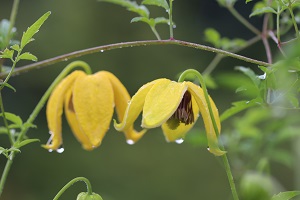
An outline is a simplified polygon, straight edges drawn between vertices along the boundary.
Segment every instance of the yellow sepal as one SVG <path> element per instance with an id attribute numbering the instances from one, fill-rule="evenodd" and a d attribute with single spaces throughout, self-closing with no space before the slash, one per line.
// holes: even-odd
<path id="1" fill-rule="evenodd" d="M 176 110 L 182 99 L 184 94 L 187 89 L 186 85 L 182 83 L 178 83 L 167 79 L 161 79 L 155 83 L 147 94 L 143 110 L 142 127 L 147 128 L 154 128 L 160 126 L 169 119 Z"/>
<path id="2" fill-rule="evenodd" d="M 208 142 L 209 150 L 209 151 L 217 156 L 223 155 L 223 154 L 227 152 L 221 150 L 219 147 L 218 142 L 218 136 L 216 132 L 214 130 L 213 124 L 211 119 L 209 111 L 202 88 L 190 82 L 185 82 L 188 86 L 188 90 L 195 99 L 197 103 L 204 122 Z M 219 134 L 220 132 L 221 127 L 220 120 L 218 110 L 215 105 L 215 104 L 211 98 L 209 97 L 210 98 L 210 102 L 215 120 L 218 128 Z"/>
<path id="3" fill-rule="evenodd" d="M 104 76 L 106 76 L 109 80 L 112 86 L 114 94 L 114 99 L 115 107 L 119 121 L 123 121 L 124 115 L 126 111 L 127 106 L 130 101 L 130 96 L 127 90 L 117 77 L 112 74 L 112 73 L 106 71 L 102 71 L 98 73 Z M 123 131 L 127 140 L 132 140 L 130 141 L 135 142 L 137 141 L 143 136 L 146 131 L 147 130 L 143 130 L 139 132 L 135 130 L 134 129 L 133 124 L 130 125 L 132 126 L 129 126 L 125 129 Z"/>
<path id="4" fill-rule="evenodd" d="M 93 75 L 82 76 L 76 79 L 73 89 L 73 104 L 78 122 L 82 130 L 86 135 L 94 148 L 99 146 L 101 144 L 102 140 L 109 128 L 113 113 L 114 101 L 113 90 L 109 80 L 106 76 L 101 75 L 101 73 L 97 73 Z"/>
<path id="5" fill-rule="evenodd" d="M 73 104 L 73 100 L 72 89 L 74 88 L 70 88 L 66 93 L 64 105 L 65 115 L 69 125 L 70 126 L 73 133 L 77 139 L 82 145 L 82 147 L 86 150 L 92 150 L 93 148 L 93 146 L 86 135 L 82 130 L 76 116 L 75 110 Z"/>
<path id="6" fill-rule="evenodd" d="M 63 103 L 66 91 L 69 89 L 77 78 L 85 75 L 84 72 L 80 71 L 74 71 L 60 82 L 55 88 L 52 93 L 47 103 L 46 111 L 46 115 L 48 124 L 49 132 L 50 130 L 51 137 L 49 141 L 46 145 L 43 145 L 44 148 L 51 150 L 57 150 L 62 144 L 62 120 L 61 118 L 63 110 Z"/>

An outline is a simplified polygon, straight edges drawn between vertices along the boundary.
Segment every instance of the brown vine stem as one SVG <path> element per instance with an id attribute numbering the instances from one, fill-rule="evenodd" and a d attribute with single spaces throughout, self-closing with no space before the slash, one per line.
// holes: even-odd
<path id="1" fill-rule="evenodd" d="M 16 68 L 13 75 L 17 75 L 35 69 L 47 66 L 64 61 L 85 55 L 116 49 L 130 47 L 142 46 L 159 45 L 175 45 L 188 47 L 197 49 L 217 53 L 226 56 L 245 61 L 254 64 L 262 66 L 268 66 L 271 64 L 265 62 L 246 57 L 238 54 L 233 53 L 223 50 L 203 45 L 189 42 L 185 41 L 178 40 L 172 39 L 174 40 L 153 40 L 139 41 L 125 42 L 106 45 L 94 47 L 77 51 L 76 51 L 45 60 L 35 63 Z M 6 77 L 8 73 L 4 72 L 0 74 L 0 78 Z"/>

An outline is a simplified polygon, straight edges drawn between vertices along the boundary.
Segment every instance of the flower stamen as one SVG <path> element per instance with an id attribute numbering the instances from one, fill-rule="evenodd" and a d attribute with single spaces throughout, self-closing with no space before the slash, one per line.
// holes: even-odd
<path id="1" fill-rule="evenodd" d="M 192 105 L 192 97 L 191 95 L 187 90 L 184 94 L 182 99 L 178 107 L 171 117 L 168 119 L 167 123 L 170 129 L 174 130 L 175 129 L 181 124 L 179 123 L 184 123 L 185 125 L 192 124 L 194 121 L 194 115 Z"/>

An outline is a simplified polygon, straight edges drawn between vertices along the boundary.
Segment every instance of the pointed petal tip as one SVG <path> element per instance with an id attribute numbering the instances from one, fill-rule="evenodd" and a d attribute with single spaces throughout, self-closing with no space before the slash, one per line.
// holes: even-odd
<path id="1" fill-rule="evenodd" d="M 123 127 L 124 128 L 122 124 L 123 123 L 118 123 L 116 119 L 113 119 L 113 123 L 114 127 L 117 131 L 123 131 Z"/>
<path id="2" fill-rule="evenodd" d="M 210 148 L 208 147 L 207 149 L 208 151 L 216 156 L 221 156 L 227 153 L 227 151 L 223 151 L 218 148 Z"/>

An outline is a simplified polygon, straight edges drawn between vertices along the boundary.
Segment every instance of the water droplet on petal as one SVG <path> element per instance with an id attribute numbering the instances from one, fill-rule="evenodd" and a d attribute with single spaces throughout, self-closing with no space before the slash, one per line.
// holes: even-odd
<path id="1" fill-rule="evenodd" d="M 64 152 L 64 148 L 62 147 L 60 148 L 59 148 L 55 151 L 58 153 L 63 153 Z"/>
<path id="2" fill-rule="evenodd" d="M 185 139 L 181 138 L 174 141 L 178 144 L 181 144 L 185 141 L 183 140 Z"/>
<path id="3" fill-rule="evenodd" d="M 134 141 L 130 139 L 129 138 L 126 142 L 128 143 L 126 144 L 133 145 L 134 143 Z"/>

